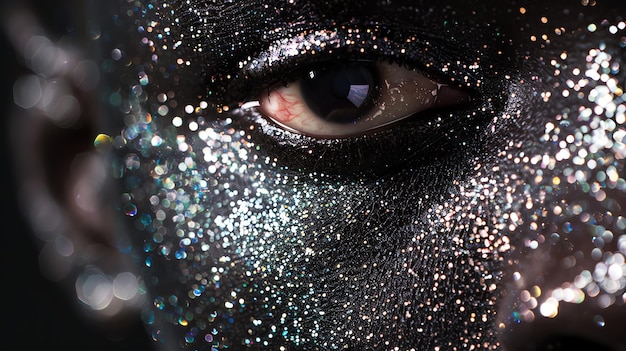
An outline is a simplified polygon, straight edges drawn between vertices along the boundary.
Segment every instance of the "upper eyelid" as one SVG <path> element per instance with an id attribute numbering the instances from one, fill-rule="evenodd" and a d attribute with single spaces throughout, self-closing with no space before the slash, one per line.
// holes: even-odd
<path id="1" fill-rule="evenodd" d="M 301 70 L 344 62 L 366 61 L 395 63 L 411 69 L 416 69 L 437 81 L 444 83 L 462 82 L 470 89 L 481 77 L 471 66 L 471 54 L 462 50 L 455 50 L 442 38 L 424 32 L 414 35 L 405 35 L 408 39 L 394 41 L 383 32 L 370 30 L 346 31 L 314 31 L 308 34 L 280 40 L 276 42 L 256 57 L 240 62 L 241 69 L 227 87 L 227 99 L 231 105 L 238 105 L 261 93 L 282 80 L 295 80 L 294 72 Z M 448 66 L 443 70 L 441 66 Z M 358 37 L 358 41 L 352 39 Z"/>
<path id="2" fill-rule="evenodd" d="M 301 67 L 296 67 L 288 72 L 277 81 L 269 81 L 269 83 L 262 87 L 263 90 L 267 89 L 271 89 L 280 83 L 284 86 L 288 86 L 288 84 L 293 83 L 300 80 L 309 78 L 309 73 L 314 70 L 316 74 L 321 74 L 327 71 L 333 70 L 343 65 L 349 65 L 360 62 L 367 63 L 377 63 L 385 60 L 384 59 L 374 60 L 368 60 L 356 59 L 354 60 L 340 60 L 342 61 L 333 60 L 323 61 Z M 333 66 L 328 67 L 329 64 Z"/>

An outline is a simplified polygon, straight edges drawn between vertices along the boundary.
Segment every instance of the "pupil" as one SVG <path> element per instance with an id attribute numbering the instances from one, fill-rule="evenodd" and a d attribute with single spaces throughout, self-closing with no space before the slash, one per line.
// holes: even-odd
<path id="1" fill-rule="evenodd" d="M 320 117 L 330 122 L 345 124 L 354 123 L 364 116 L 370 107 L 376 88 L 374 74 L 375 66 L 359 64 L 324 72 L 309 79 L 303 80 L 300 85 L 303 98 L 308 107 Z"/>

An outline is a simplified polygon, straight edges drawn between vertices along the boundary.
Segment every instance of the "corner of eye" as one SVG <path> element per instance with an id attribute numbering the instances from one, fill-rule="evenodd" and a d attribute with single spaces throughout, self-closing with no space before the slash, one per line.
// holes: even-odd
<path id="1" fill-rule="evenodd" d="M 261 105 L 259 99 L 253 99 L 255 100 L 250 100 L 243 102 L 239 103 L 239 108 L 243 110 L 246 110 L 259 107 Z"/>
<path id="2" fill-rule="evenodd" d="M 456 87 L 444 84 L 438 84 L 437 97 L 434 103 L 434 107 L 445 107 L 454 106 L 462 104 L 466 104 L 472 102 L 472 95 L 463 89 Z"/>

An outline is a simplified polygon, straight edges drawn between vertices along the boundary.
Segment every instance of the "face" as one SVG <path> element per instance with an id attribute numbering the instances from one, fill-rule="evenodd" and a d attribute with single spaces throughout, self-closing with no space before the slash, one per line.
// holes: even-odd
<path id="1" fill-rule="evenodd" d="M 237 349 L 245 347 L 280 350 L 348 349 L 449 350 L 535 350 L 564 349 L 583 344 L 614 351 L 626 348 L 623 326 L 626 319 L 626 184 L 625 179 L 626 105 L 623 98 L 626 33 L 623 5 L 608 1 L 569 1 L 518 3 L 463 1 L 309 1 L 154 2 L 145 4 L 124 2 L 91 13 L 99 29 L 90 42 L 102 54 L 94 59 L 102 82 L 97 94 L 95 149 L 112 184 L 107 193 L 120 226 L 115 229 L 127 237 L 122 249 L 136 262 L 146 303 L 141 315 L 154 341 L 169 349 Z M 85 196 L 73 198 L 83 208 L 96 201 Z"/>

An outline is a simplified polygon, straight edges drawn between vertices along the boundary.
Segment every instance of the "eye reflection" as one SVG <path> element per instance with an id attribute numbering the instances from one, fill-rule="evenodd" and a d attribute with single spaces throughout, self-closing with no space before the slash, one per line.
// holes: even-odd
<path id="1" fill-rule="evenodd" d="M 382 63 L 357 62 L 328 70 L 309 70 L 304 79 L 269 89 L 269 93 L 260 97 L 258 104 L 262 113 L 287 130 L 298 133 L 320 138 L 355 137 L 410 117 L 420 112 L 435 108 L 455 106 L 470 101 L 469 95 L 461 90 L 433 81 L 417 71 L 407 69 L 396 64 Z"/>
<path id="2" fill-rule="evenodd" d="M 298 83 L 302 97 L 311 111 L 321 118 L 329 122 L 342 124 L 358 122 L 375 96 L 377 88 L 374 76 L 374 70 L 369 67 L 360 65 L 353 65 L 347 67 L 318 75 L 313 71 L 309 72 L 310 79 L 303 80 Z"/>

